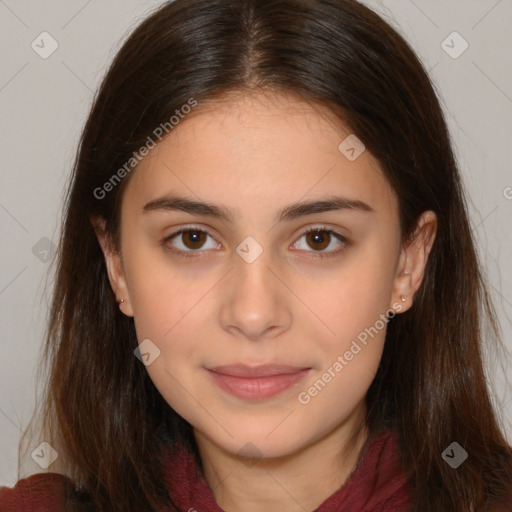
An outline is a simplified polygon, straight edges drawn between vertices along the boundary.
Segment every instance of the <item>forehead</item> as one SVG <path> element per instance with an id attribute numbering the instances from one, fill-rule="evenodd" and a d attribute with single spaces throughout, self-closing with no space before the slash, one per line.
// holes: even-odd
<path id="1" fill-rule="evenodd" d="M 234 91 L 219 98 L 202 101 L 190 114 L 186 115 L 160 145 L 162 149 L 167 144 L 184 147 L 191 144 L 214 145 L 218 140 L 222 140 L 222 147 L 216 147 L 218 153 L 224 148 L 233 150 L 236 146 L 242 150 L 257 149 L 256 144 L 266 144 L 266 150 L 290 149 L 290 143 L 296 154 L 300 149 L 297 143 L 306 136 L 318 149 L 335 153 L 338 146 L 332 147 L 332 136 L 337 133 L 335 139 L 344 134 L 350 133 L 349 129 L 326 107 L 317 103 L 305 100 L 291 93 L 253 91 L 248 94 Z M 206 134 L 210 135 L 207 140 L 199 140 Z M 311 149 L 310 145 L 303 149 Z"/>
<path id="2" fill-rule="evenodd" d="M 201 103 L 189 114 L 184 116 L 168 135 L 152 149 L 135 170 L 125 191 L 123 202 L 137 209 L 156 197 L 169 192 L 181 192 L 217 203 L 229 204 L 235 213 L 242 216 L 246 207 L 258 212 L 258 206 L 267 208 L 274 204 L 276 209 L 282 204 L 323 194 L 336 192 L 372 203 L 374 208 L 396 212 L 396 199 L 376 159 L 365 149 L 357 156 L 361 149 L 349 128 L 325 107 L 307 102 L 292 95 L 253 93 L 232 95 L 220 99 Z M 347 158 L 346 148 L 355 147 L 357 159 Z"/>

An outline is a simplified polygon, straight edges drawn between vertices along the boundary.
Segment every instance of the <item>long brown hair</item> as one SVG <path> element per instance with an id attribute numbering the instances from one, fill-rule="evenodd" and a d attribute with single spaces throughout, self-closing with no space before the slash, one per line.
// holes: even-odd
<path id="1" fill-rule="evenodd" d="M 108 280 L 103 254 L 89 218 L 97 214 L 106 220 L 106 231 L 117 250 L 122 192 L 136 169 L 118 172 L 150 138 L 155 139 L 155 129 L 182 108 L 194 98 L 198 106 L 232 91 L 265 90 L 291 93 L 331 109 L 379 161 L 398 198 L 403 243 L 407 242 L 422 211 L 433 210 L 438 216 L 437 234 L 413 308 L 389 322 L 381 365 L 367 396 L 369 431 L 374 434 L 389 427 L 397 433 L 401 456 L 413 492 L 414 512 L 482 512 L 505 497 L 512 480 L 512 454 L 499 425 L 486 383 L 483 362 L 483 341 L 499 340 L 499 329 L 478 262 L 460 178 L 446 124 L 433 84 L 416 56 L 404 39 L 375 13 L 355 0 L 176 0 L 159 7 L 134 30 L 116 56 L 97 93 L 80 142 L 65 204 L 54 291 L 43 358 L 48 371 L 43 409 L 48 437 L 84 498 L 101 510 L 151 511 L 169 502 L 159 465 L 163 445 L 179 442 L 196 454 L 190 425 L 164 401 L 133 352 L 137 345 L 133 319 L 120 314 Z M 442 459 L 442 452 L 455 441 L 470 454 L 456 471 Z M 112 187 L 104 186 L 117 173 L 120 178 Z"/>

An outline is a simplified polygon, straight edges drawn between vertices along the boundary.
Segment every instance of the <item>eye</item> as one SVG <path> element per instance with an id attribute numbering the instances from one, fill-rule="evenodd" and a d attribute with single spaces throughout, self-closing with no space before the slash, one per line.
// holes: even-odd
<path id="1" fill-rule="evenodd" d="M 348 240 L 342 235 L 324 226 L 318 226 L 309 229 L 300 236 L 299 241 L 304 237 L 309 247 L 313 247 L 314 251 L 309 251 L 306 249 L 306 252 L 313 252 L 315 257 L 328 257 L 335 256 L 346 248 L 349 244 Z M 333 242 L 333 239 L 338 242 L 338 248 L 333 250 L 327 251 L 323 250 Z"/>
<path id="2" fill-rule="evenodd" d="M 317 226 L 307 230 L 299 237 L 299 241 L 305 237 L 306 243 L 315 250 L 311 251 L 306 249 L 299 249 L 307 252 L 316 253 L 313 257 L 328 257 L 336 255 L 346 248 L 349 244 L 348 240 L 340 234 L 324 226 Z M 199 256 L 201 249 L 205 249 L 204 244 L 208 237 L 213 238 L 208 232 L 195 226 L 187 226 L 173 233 L 161 241 L 162 245 L 178 255 L 185 257 L 192 257 Z M 331 245 L 334 240 L 338 242 L 338 248 L 330 251 L 324 250 Z M 214 244 L 212 248 L 219 247 Z M 175 238 L 176 243 L 172 243 Z M 299 244 L 296 241 L 294 245 Z"/>
<path id="3" fill-rule="evenodd" d="M 209 237 L 213 239 L 207 232 L 195 226 L 187 226 L 163 239 L 161 244 L 168 248 L 173 252 L 185 257 L 196 256 L 194 253 L 203 248 L 206 237 Z M 168 243 L 169 242 L 176 238 L 178 247 L 172 243 L 170 247 Z"/>

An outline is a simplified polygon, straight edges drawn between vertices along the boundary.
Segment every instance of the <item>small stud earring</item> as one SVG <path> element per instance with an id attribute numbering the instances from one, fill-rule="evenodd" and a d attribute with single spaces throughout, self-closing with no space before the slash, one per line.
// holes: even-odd
<path id="1" fill-rule="evenodd" d="M 121 299 L 116 302 L 120 305 L 121 303 L 125 302 L 125 299 Z"/>
<path id="2" fill-rule="evenodd" d="M 403 295 L 400 297 L 402 302 L 405 302 L 406 300 L 404 296 Z"/>

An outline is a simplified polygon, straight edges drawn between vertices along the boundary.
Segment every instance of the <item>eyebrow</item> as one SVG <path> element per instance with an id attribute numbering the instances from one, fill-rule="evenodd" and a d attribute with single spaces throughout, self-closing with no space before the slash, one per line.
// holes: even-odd
<path id="1" fill-rule="evenodd" d="M 375 212 L 375 210 L 367 204 L 362 201 L 339 196 L 331 196 L 307 202 L 301 202 L 288 205 L 281 210 L 276 216 L 276 222 L 290 221 L 304 216 L 332 211 L 343 210 L 349 210 L 363 212 Z M 232 212 L 224 206 L 206 202 L 198 201 L 178 196 L 168 195 L 148 202 L 142 209 L 142 214 L 158 211 L 182 211 L 194 215 L 201 215 L 215 218 L 228 223 L 233 222 L 234 217 Z"/>

